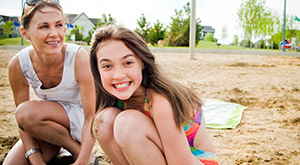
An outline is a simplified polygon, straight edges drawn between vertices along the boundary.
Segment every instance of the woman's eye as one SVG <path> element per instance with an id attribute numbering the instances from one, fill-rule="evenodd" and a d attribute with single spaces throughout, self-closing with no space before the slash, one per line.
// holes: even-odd
<path id="1" fill-rule="evenodd" d="M 64 24 L 58 24 L 55 26 L 60 27 L 64 26 L 62 25 Z"/>

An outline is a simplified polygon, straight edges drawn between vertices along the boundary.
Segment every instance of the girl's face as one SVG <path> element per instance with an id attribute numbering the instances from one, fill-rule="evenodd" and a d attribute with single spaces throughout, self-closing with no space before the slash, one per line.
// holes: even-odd
<path id="1" fill-rule="evenodd" d="M 106 41 L 100 45 L 97 52 L 98 68 L 103 86 L 105 90 L 114 96 L 121 100 L 125 100 L 129 99 L 132 95 L 139 94 L 142 92 L 141 84 L 142 80 L 142 76 L 143 64 L 140 58 L 139 58 L 128 48 L 126 46 L 122 41 L 114 40 L 109 40 L 111 41 Z"/>
<path id="2" fill-rule="evenodd" d="M 58 9 L 50 7 L 45 7 L 41 9 L 36 11 L 30 22 L 29 27 L 27 30 L 23 29 L 21 29 L 22 34 L 24 38 L 30 40 L 31 43 L 34 47 L 37 52 L 41 52 L 47 54 L 55 54 L 60 53 L 63 46 L 65 36 L 66 32 L 65 34 L 64 22 L 62 14 Z"/>

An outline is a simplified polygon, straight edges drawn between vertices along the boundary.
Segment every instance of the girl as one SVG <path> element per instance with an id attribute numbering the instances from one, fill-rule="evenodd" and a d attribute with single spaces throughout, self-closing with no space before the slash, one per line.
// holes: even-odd
<path id="1" fill-rule="evenodd" d="M 206 129 L 206 125 L 201 110 L 201 101 L 193 91 L 167 78 L 160 70 L 156 63 L 153 55 L 150 51 L 145 42 L 135 33 L 125 28 L 109 25 L 96 30 L 93 36 L 92 45 L 90 52 L 90 61 L 95 83 L 97 93 L 96 104 L 99 110 L 94 119 L 92 126 L 93 133 L 103 150 L 114 164 L 173 164 L 218 164 L 213 159 L 215 150 L 210 137 Z"/>
<path id="2" fill-rule="evenodd" d="M 92 74 L 89 65 L 88 53 L 78 45 L 68 44 L 64 43 L 65 33 L 65 25 L 63 11 L 57 0 L 26 0 L 21 19 L 21 33 L 25 39 L 29 40 L 32 45 L 21 50 L 17 55 L 13 57 L 8 66 L 9 71 L 9 81 L 13 92 L 15 104 L 17 106 L 15 114 L 17 123 L 19 127 L 20 140 L 14 146 L 8 154 L 4 161 L 4 165 L 44 164 L 48 162 L 57 155 L 61 147 L 67 149 L 72 155 L 76 164 L 87 164 L 94 161 L 95 157 L 91 153 L 94 142 L 90 132 L 91 124 L 95 111 L 95 91 Z M 30 98 L 30 85 L 40 99 L 35 101 Z"/>

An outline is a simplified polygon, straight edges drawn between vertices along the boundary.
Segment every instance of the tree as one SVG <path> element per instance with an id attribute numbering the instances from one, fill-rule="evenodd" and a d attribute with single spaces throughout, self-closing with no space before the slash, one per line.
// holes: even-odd
<path id="1" fill-rule="evenodd" d="M 274 47 L 274 43 L 273 45 L 274 39 L 273 35 L 275 34 L 276 30 L 280 30 L 280 22 L 278 14 L 272 11 L 270 11 L 270 16 L 264 19 L 266 20 L 266 21 L 264 25 L 266 26 L 264 27 L 266 31 L 265 31 L 267 36 L 271 36 L 271 37 L 269 42 L 272 50 Z"/>
<path id="2" fill-rule="evenodd" d="M 264 37 L 266 36 L 266 30 L 265 26 L 268 22 L 269 16 L 270 16 L 270 12 L 268 10 L 265 6 L 265 0 L 262 0 L 261 2 L 260 0 L 254 8 L 254 11 L 257 13 L 256 16 L 253 27 L 254 28 L 253 31 L 253 38 L 250 38 L 252 39 L 254 38 L 255 41 L 259 38 L 262 37 L 264 41 Z M 257 46 L 257 42 L 255 42 L 255 46 L 256 48 Z M 262 43 L 264 43 L 263 41 Z"/>
<path id="3" fill-rule="evenodd" d="M 271 25 L 272 27 L 273 25 L 274 31 L 274 32 L 271 37 L 271 42 L 273 42 L 273 44 L 271 43 L 272 50 L 274 47 L 274 49 L 278 49 L 281 41 L 282 41 L 283 37 L 283 21 L 280 17 L 279 14 L 275 13 L 272 14 L 273 20 L 275 22 L 270 22 L 275 24 Z"/>
<path id="4" fill-rule="evenodd" d="M 14 26 L 13 21 L 6 21 L 8 22 L 4 22 L 6 23 L 2 25 L 3 30 L 3 34 L 2 38 L 7 38 L 14 32 L 14 28 L 13 30 Z"/>
<path id="5" fill-rule="evenodd" d="M 293 40 L 291 39 L 296 36 L 297 32 L 296 28 L 295 24 L 296 26 L 295 16 L 287 16 L 286 27 L 286 37 L 289 41 Z"/>
<path id="6" fill-rule="evenodd" d="M 148 38 L 149 42 L 153 45 L 158 44 L 156 43 L 160 40 L 164 40 L 165 35 L 166 31 L 165 27 L 164 29 L 163 27 L 163 23 L 162 25 L 158 19 L 157 22 L 152 26 L 154 27 L 151 27 L 149 31 Z"/>
<path id="7" fill-rule="evenodd" d="M 299 44 L 300 38 L 300 30 L 297 30 L 295 37 L 296 38 L 296 42 L 298 42 Z"/>
<path id="8" fill-rule="evenodd" d="M 254 38 L 259 32 L 260 24 L 264 14 L 265 14 L 265 0 L 248 0 L 241 4 L 237 14 L 239 19 L 239 24 L 242 28 L 244 31 L 244 37 L 245 37 L 244 41 L 246 42 L 246 37 L 249 37 L 251 41 L 254 34 Z M 250 46 L 252 49 L 252 42 L 250 42 Z M 246 45 L 246 43 L 243 44 Z"/>
<path id="9" fill-rule="evenodd" d="M 189 40 L 190 20 L 190 15 L 191 11 L 190 7 L 190 3 L 188 2 L 183 8 L 183 10 L 179 10 L 175 9 L 175 16 L 171 17 L 172 21 L 170 25 L 170 32 L 168 33 L 168 37 L 166 40 L 167 45 L 172 46 L 189 46 Z M 201 22 L 199 18 L 197 18 L 196 21 L 196 43 L 198 43 L 200 39 L 200 33 L 202 29 L 200 22 Z"/>
<path id="10" fill-rule="evenodd" d="M 232 44 L 233 45 L 237 46 L 239 43 L 239 39 L 238 35 L 234 35 L 234 40 Z"/>
<path id="11" fill-rule="evenodd" d="M 270 45 L 272 46 L 276 46 L 273 48 L 277 49 L 277 47 L 280 48 L 282 48 L 276 45 L 280 45 L 280 41 L 281 43 L 283 39 L 283 16 L 281 17 L 278 16 L 278 14 L 274 16 L 272 17 L 275 17 L 273 26 L 274 26 L 275 29 L 274 33 L 271 38 L 274 43 Z M 294 37 L 299 41 L 298 39 L 299 35 L 300 35 L 298 30 L 294 30 L 297 29 L 297 22 L 295 22 L 294 17 L 295 16 L 287 16 L 286 19 L 286 35 L 285 37 L 286 39 L 292 41 L 290 40 Z"/>
<path id="12" fill-rule="evenodd" d="M 138 27 L 134 30 L 137 34 L 138 34 L 143 38 L 145 42 L 149 42 L 148 36 L 150 29 L 149 27 L 150 23 L 148 22 L 147 21 L 145 16 L 143 12 L 139 20 L 137 20 Z"/>
<path id="13" fill-rule="evenodd" d="M 116 19 L 111 16 L 111 14 L 107 14 L 109 15 L 107 17 L 106 14 L 102 14 L 102 18 L 98 20 L 98 22 L 95 28 L 97 28 L 103 25 L 114 24 L 116 24 L 117 20 L 116 22 Z"/>
<path id="14" fill-rule="evenodd" d="M 116 19 L 111 16 L 111 14 L 108 14 L 108 17 L 106 14 L 102 14 L 102 18 L 98 20 L 97 24 L 95 25 L 93 29 L 92 29 L 88 32 L 88 36 L 84 38 L 84 41 L 88 43 L 88 45 L 91 41 L 92 36 L 95 30 L 101 26 L 106 25 L 112 24 L 116 24 L 117 20 L 116 22 Z"/>
<path id="15" fill-rule="evenodd" d="M 227 27 L 225 24 L 222 28 L 222 40 L 226 39 L 228 36 L 228 32 Z"/>

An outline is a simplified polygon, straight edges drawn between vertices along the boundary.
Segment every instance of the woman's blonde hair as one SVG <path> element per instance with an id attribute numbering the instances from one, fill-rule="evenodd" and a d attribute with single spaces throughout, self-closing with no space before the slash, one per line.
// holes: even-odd
<path id="1" fill-rule="evenodd" d="M 23 9 L 23 11 L 22 15 L 20 19 L 21 25 L 25 30 L 29 28 L 29 23 L 30 25 L 31 20 L 37 10 L 41 12 L 40 8 L 41 9 L 45 7 L 52 7 L 57 9 L 61 12 L 63 17 L 63 21 L 65 21 L 65 19 L 62 7 L 59 4 L 59 3 L 51 1 L 52 0 L 43 0 L 38 2 L 37 1 L 36 5 L 32 6 L 25 5 Z"/>
<path id="2" fill-rule="evenodd" d="M 92 39 L 92 43 L 90 51 L 90 57 L 91 69 L 94 77 L 95 83 L 97 100 L 96 101 L 96 108 L 100 110 L 100 111 L 107 107 L 115 105 L 117 101 L 117 98 L 108 93 L 103 87 L 98 68 L 97 51 L 102 42 L 110 40 L 119 40 L 123 42 L 135 55 L 141 59 L 144 64 L 144 68 L 142 72 L 143 77 L 141 85 L 146 88 L 149 88 L 160 94 L 164 95 L 170 103 L 173 109 L 174 118 L 177 125 L 179 129 L 182 125 L 182 124 L 189 121 L 193 115 L 198 106 L 201 106 L 201 100 L 197 96 L 195 92 L 190 89 L 181 85 L 176 82 L 171 80 L 166 76 L 163 73 L 155 62 L 155 57 L 151 52 L 147 45 L 144 41 L 139 35 L 132 31 L 126 28 L 113 25 L 106 25 L 101 27 L 94 32 Z"/>

